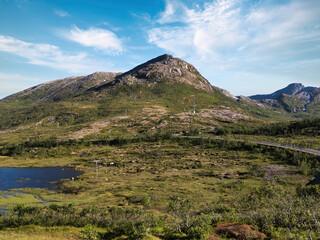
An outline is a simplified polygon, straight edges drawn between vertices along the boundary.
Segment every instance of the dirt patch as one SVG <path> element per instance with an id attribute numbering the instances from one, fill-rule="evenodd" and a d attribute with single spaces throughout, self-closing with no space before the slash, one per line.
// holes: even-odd
<path id="1" fill-rule="evenodd" d="M 209 118 L 218 119 L 224 121 L 235 122 L 239 120 L 252 120 L 252 118 L 245 114 L 239 109 L 237 110 L 231 109 L 228 107 L 222 107 L 220 108 L 204 109 L 200 111 L 199 115 L 203 118 Z"/>
<path id="2" fill-rule="evenodd" d="M 158 117 L 166 114 L 169 112 L 163 107 L 158 105 L 151 105 L 153 106 L 148 106 L 143 108 L 141 111 L 145 117 L 153 117 L 160 118 Z"/>
<path id="3" fill-rule="evenodd" d="M 234 223 L 224 223 L 217 226 L 214 231 L 216 234 L 224 236 L 228 238 L 232 238 L 238 240 L 263 240 L 267 238 L 265 234 L 258 231 L 252 226 L 250 225 Z"/>
<path id="4" fill-rule="evenodd" d="M 287 168 L 283 166 L 272 165 L 264 167 L 261 169 L 266 172 L 266 177 L 265 175 L 264 180 L 269 181 L 270 181 L 276 176 L 282 175 L 284 173 L 288 171 L 288 168 Z"/>
<path id="5" fill-rule="evenodd" d="M 221 239 L 215 236 L 211 235 L 209 235 L 206 240 L 221 240 Z"/>
<path id="6" fill-rule="evenodd" d="M 78 131 L 74 132 L 67 137 L 67 139 L 80 139 L 86 136 L 93 134 L 99 133 L 103 128 L 107 127 L 110 123 L 109 121 L 97 121 L 99 122 L 95 122 L 84 128 Z"/>
<path id="7" fill-rule="evenodd" d="M 192 119 L 200 121 L 202 120 L 209 121 L 211 120 L 214 123 L 212 120 L 226 121 L 231 122 L 235 122 L 239 120 L 252 120 L 252 118 L 242 112 L 240 109 L 236 110 L 232 109 L 229 107 L 222 106 L 218 108 L 206 109 L 202 109 L 198 112 L 195 113 L 191 112 L 184 112 L 171 116 L 177 118 L 184 122 L 192 122 Z"/>

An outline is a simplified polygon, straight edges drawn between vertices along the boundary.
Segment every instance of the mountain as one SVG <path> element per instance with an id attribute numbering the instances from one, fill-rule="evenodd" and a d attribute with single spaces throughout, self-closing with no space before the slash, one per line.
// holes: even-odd
<path id="1" fill-rule="evenodd" d="M 190 85 L 197 89 L 209 92 L 213 91 L 213 86 L 199 73 L 195 67 L 179 58 L 175 58 L 171 55 L 165 54 L 139 65 L 126 73 L 97 72 L 87 76 L 77 77 L 70 77 L 53 81 L 35 86 L 15 94 L 8 96 L 1 101 L 14 101 L 20 99 L 38 101 L 48 101 L 52 100 L 57 101 L 80 95 L 87 91 L 91 93 L 105 88 L 109 88 L 115 86 L 132 85 L 137 84 L 151 87 L 157 84 L 165 81 L 168 84 L 180 83 Z"/>
<path id="2" fill-rule="evenodd" d="M 26 138 L 36 133 L 47 136 L 57 136 L 62 139 L 69 139 L 100 136 L 105 137 L 134 136 L 143 133 L 150 133 L 167 132 L 176 133 L 198 131 L 205 132 L 212 132 L 219 127 L 253 124 L 257 124 L 262 121 L 277 121 L 290 120 L 296 117 L 305 118 L 309 117 L 320 116 L 319 104 L 314 104 L 320 101 L 319 89 L 310 87 L 306 88 L 299 84 L 294 84 L 276 92 L 277 98 L 255 100 L 245 97 L 235 97 L 226 90 L 211 85 L 208 80 L 203 77 L 195 67 L 181 59 L 165 54 L 138 65 L 125 73 L 96 72 L 87 76 L 70 77 L 41 84 L 9 96 L 0 101 L 0 131 L 13 132 L 21 131 Z M 307 108 L 304 112 L 296 110 Z"/>
<path id="3" fill-rule="evenodd" d="M 300 83 L 292 83 L 286 87 L 275 92 L 271 94 L 259 95 L 254 95 L 249 97 L 250 99 L 257 100 L 268 105 L 279 108 L 284 108 L 288 112 L 294 113 L 299 112 L 305 112 L 310 109 L 311 112 L 315 111 L 319 112 L 318 111 L 320 100 L 320 88 L 312 87 L 306 87 Z"/>
<path id="4" fill-rule="evenodd" d="M 101 88 L 112 85 L 131 85 L 136 83 L 140 84 L 144 84 L 150 86 L 158 83 L 165 79 L 169 83 L 182 83 L 190 85 L 197 89 L 204 90 L 210 92 L 213 88 L 209 82 L 202 76 L 194 66 L 188 63 L 181 59 L 173 57 L 172 55 L 165 54 L 139 65 L 131 70 L 115 77 L 115 79 L 98 88 Z"/>
<path id="5" fill-rule="evenodd" d="M 52 81 L 35 86 L 9 96 L 1 100 L 3 102 L 7 102 L 20 100 L 45 101 L 51 101 L 49 100 L 57 101 L 69 98 L 84 92 L 87 90 L 96 86 L 112 80 L 118 75 L 122 73 L 100 72 L 96 72 L 87 76 L 74 77 L 70 77 L 53 81 Z"/>
<path id="6" fill-rule="evenodd" d="M 306 89 L 301 83 L 294 83 L 290 84 L 286 87 L 275 92 L 271 94 L 259 95 L 254 95 L 249 97 L 252 99 L 260 100 L 265 99 L 276 99 L 281 96 L 280 95 L 284 94 L 291 95 L 295 95 L 302 92 L 305 88 Z M 311 91 L 315 88 L 313 87 L 308 87 L 307 89 L 310 91 Z"/>
<path id="7" fill-rule="evenodd" d="M 227 124 L 244 120 L 257 121 L 255 117 L 227 91 L 211 85 L 199 72 L 195 67 L 181 59 L 165 54 L 150 60 L 124 73 L 97 72 L 87 76 L 71 77 L 41 84 L 4 98 L 0 102 L 0 129 L 25 128 L 32 130 L 36 125 L 39 132 L 39 125 L 48 128 L 60 136 L 65 135 L 76 137 L 104 132 L 110 134 L 134 134 L 146 132 L 168 131 L 173 132 L 189 131 L 193 129 L 204 129 L 210 131 L 219 125 Z M 57 130 L 61 131 L 62 127 L 67 128 L 58 134 Z M 59 129 L 53 128 L 59 125 Z"/>

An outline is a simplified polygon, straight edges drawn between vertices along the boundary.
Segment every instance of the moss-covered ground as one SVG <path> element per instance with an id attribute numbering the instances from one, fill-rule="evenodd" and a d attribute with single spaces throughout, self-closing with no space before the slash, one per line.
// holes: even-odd
<path id="1" fill-rule="evenodd" d="M 13 190 L 1 193 L 0 202 L 0 207 L 10 209 L 19 204 L 37 207 L 49 206 L 54 203 L 61 206 L 72 204 L 77 208 L 81 209 L 92 206 L 109 209 L 115 207 L 127 209 L 139 208 L 160 217 L 168 214 L 170 199 L 177 196 L 182 199 L 186 198 L 195 204 L 195 209 L 199 211 L 205 206 L 218 202 L 229 205 L 249 195 L 256 190 L 268 184 L 275 184 L 290 194 L 294 195 L 298 186 L 307 184 L 313 177 L 317 165 L 309 154 L 294 154 L 290 151 L 241 142 L 241 143 L 203 138 L 193 139 L 157 135 L 135 140 L 117 139 L 113 141 L 77 141 L 69 143 L 54 144 L 49 147 L 39 143 L 35 144 L 15 145 L 15 151 L 7 150 L 7 156 L 1 156 L 1 166 L 29 167 L 60 166 L 70 166 L 85 173 L 75 180 L 67 179 L 60 182 L 58 191 L 51 191 L 43 189 L 22 189 L 26 194 L 18 193 Z M 17 234 L 28 237 L 33 232 L 25 229 L 12 230 L 5 228 L 0 234 L 8 234 L 13 237 Z M 80 238 L 79 229 L 64 229 L 57 228 L 57 236 L 66 237 L 72 232 Z M 40 228 L 35 228 L 35 232 L 45 239 L 50 239 L 50 233 Z M 96 177 L 96 170 L 94 160 L 100 160 L 98 167 L 98 181 Z M 300 161 L 310 158 L 310 165 L 303 165 Z M 12 195 L 4 197 L 8 193 Z"/>

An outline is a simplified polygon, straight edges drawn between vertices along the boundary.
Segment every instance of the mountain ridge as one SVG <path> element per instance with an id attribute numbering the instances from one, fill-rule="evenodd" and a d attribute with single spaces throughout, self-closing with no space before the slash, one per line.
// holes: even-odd
<path id="1" fill-rule="evenodd" d="M 130 119 L 129 129 L 133 126 L 134 132 L 157 131 L 162 128 L 168 128 L 175 132 L 183 131 L 186 125 L 202 128 L 211 129 L 219 122 L 225 123 L 254 118 L 240 105 L 228 91 L 212 86 L 198 71 L 195 67 L 181 59 L 165 54 L 150 60 L 124 73 L 113 73 L 97 72 L 86 76 L 66 78 L 38 85 L 7 97 L 0 101 L 0 129 L 6 129 L 23 125 L 33 126 L 37 125 L 50 126 L 56 124 L 60 126 L 78 126 L 81 131 L 92 132 L 82 124 L 87 124 L 93 128 L 104 128 L 109 126 L 106 122 L 119 124 L 123 130 L 128 128 L 121 119 Z"/>
<path id="2" fill-rule="evenodd" d="M 315 105 L 319 105 L 320 101 L 320 88 L 310 86 L 306 87 L 300 83 L 291 83 L 286 87 L 269 94 L 254 95 L 249 97 L 250 99 L 258 101 L 274 107 L 283 108 L 288 112 L 294 112 L 292 113 L 301 112 L 306 112 L 309 107 L 317 108 Z"/>
<path id="3" fill-rule="evenodd" d="M 28 97 L 32 100 L 37 101 L 43 101 L 50 100 L 58 101 L 65 98 L 64 94 L 70 97 L 79 95 L 85 92 L 96 91 L 106 88 L 123 85 L 142 84 L 150 86 L 164 81 L 168 83 L 182 83 L 193 86 L 197 89 L 204 90 L 210 93 L 214 88 L 207 79 L 204 78 L 193 65 L 173 56 L 168 54 L 164 54 L 139 65 L 124 73 L 102 72 L 96 72 L 85 76 L 69 77 L 51 81 L 34 86 L 14 94 L 8 96 L 0 100 L 1 101 L 14 101 L 22 98 L 27 99 Z M 227 96 L 232 95 L 225 90 L 223 91 Z"/>
<path id="4" fill-rule="evenodd" d="M 37 101 L 45 101 L 50 99 L 57 100 L 61 99 L 62 95 L 63 95 L 67 92 L 69 93 L 68 96 L 72 96 L 79 93 L 91 88 L 94 86 L 99 85 L 114 78 L 117 74 L 118 75 L 122 73 L 102 72 L 96 72 L 85 76 L 74 76 L 55 80 L 40 84 L 26 89 L 14 94 L 8 96 L 0 100 L 0 102 L 15 101 L 22 98 L 27 98 L 34 93 L 36 95 L 30 99 Z"/>
<path id="5" fill-rule="evenodd" d="M 194 66 L 172 55 L 164 54 L 139 65 L 124 73 L 97 72 L 86 76 L 71 77 L 48 82 L 27 89 L 0 100 L 0 129 L 6 129 L 28 124 L 50 124 L 54 123 L 77 126 L 82 129 L 82 124 L 90 124 L 94 122 L 101 127 L 106 126 L 106 122 L 119 121 L 123 118 L 131 118 L 129 126 L 137 126 L 134 131 L 155 131 L 163 126 L 174 132 L 184 131 L 185 126 L 190 125 L 195 127 L 213 130 L 215 126 L 232 123 L 239 121 L 252 121 L 287 120 L 297 117 L 292 113 L 305 107 L 306 103 L 296 106 L 297 96 L 293 95 L 294 99 L 290 99 L 291 95 L 281 94 L 284 99 L 255 100 L 247 98 L 235 97 L 226 90 L 211 85 L 208 80 L 204 78 Z M 313 89 L 314 94 L 309 95 L 312 103 L 308 104 L 308 111 L 303 115 L 296 116 L 303 118 L 311 116 L 319 116 L 320 111 L 312 105 L 315 100 L 320 102 L 320 94 L 311 87 L 305 89 L 299 85 L 291 91 L 300 94 L 307 101 L 308 89 Z M 119 126 L 126 129 L 124 121 Z"/>
<path id="6" fill-rule="evenodd" d="M 204 90 L 209 92 L 213 90 L 213 86 L 209 82 L 209 81 L 202 76 L 194 66 L 190 64 L 179 58 L 176 58 L 168 54 L 164 54 L 139 65 L 130 70 L 115 77 L 115 79 L 103 85 L 97 87 L 96 89 L 101 89 L 105 87 L 120 85 L 131 85 L 136 83 L 138 84 L 153 85 L 158 83 L 162 81 L 166 81 L 170 83 L 178 82 L 187 84 L 192 86 L 198 89 Z"/>
<path id="7" fill-rule="evenodd" d="M 291 83 L 286 87 L 278 90 L 270 94 L 260 94 L 249 96 L 249 98 L 257 100 L 266 99 L 277 99 L 282 94 L 292 95 L 296 95 L 302 92 L 311 91 L 312 91 L 317 87 L 306 87 L 300 83 Z"/>

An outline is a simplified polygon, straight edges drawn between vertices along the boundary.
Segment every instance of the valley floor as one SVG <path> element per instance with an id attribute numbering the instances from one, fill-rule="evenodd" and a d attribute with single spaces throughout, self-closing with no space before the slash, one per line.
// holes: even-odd
<path id="1" fill-rule="evenodd" d="M 85 173 L 74 181 L 70 180 L 61 181 L 59 192 L 40 189 L 27 189 L 28 194 L 20 195 L 19 197 L 1 198 L 0 206 L 13 209 L 10 221 L 3 217 L 0 223 L 4 228 L 0 233 L 15 236 L 16 231 L 9 228 L 14 220 L 23 225 L 36 222 L 28 220 L 35 214 L 40 219 L 43 214 L 48 211 L 55 216 L 60 212 L 59 208 L 71 204 L 76 208 L 70 212 L 70 226 L 85 226 L 84 222 L 102 227 L 101 233 L 108 231 L 110 225 L 115 224 L 110 216 L 118 208 L 122 211 L 140 210 L 139 214 L 127 216 L 129 220 L 134 216 L 135 221 L 149 222 L 144 218 L 150 213 L 157 219 L 158 223 L 149 227 L 153 234 L 162 239 L 166 239 L 176 233 L 175 239 L 183 239 L 187 236 L 192 236 L 185 224 L 185 217 L 192 219 L 195 226 L 198 221 L 202 227 L 198 236 L 207 236 L 221 222 L 244 222 L 253 225 L 273 239 L 277 239 L 278 234 L 284 234 L 287 228 L 292 236 L 301 237 L 308 231 L 308 227 L 301 228 L 299 221 L 312 221 L 298 211 L 305 204 L 312 205 L 315 211 L 320 206 L 312 200 L 320 194 L 317 189 L 303 187 L 312 179 L 313 169 L 319 159 L 314 155 L 268 146 L 257 145 L 253 143 L 203 138 L 187 138 L 164 136 L 150 136 L 143 139 L 119 139 L 115 141 L 88 142 L 78 141 L 71 144 L 62 143 L 52 147 L 28 146 L 11 156 L 2 156 L 1 165 L 22 166 L 46 166 L 69 165 Z M 102 210 L 108 220 L 101 222 L 103 217 L 95 220 L 85 215 L 89 219 L 77 224 L 77 216 L 83 216 L 75 209 L 89 209 L 94 206 Z M 271 219 L 278 216 L 284 208 L 291 208 L 292 216 L 301 219 L 296 223 L 287 225 L 285 218 L 276 224 Z M 74 231 L 79 233 L 79 229 L 67 228 L 65 232 L 62 228 L 53 229 L 61 239 Z M 19 211 L 27 211 L 25 216 L 19 216 L 16 209 L 17 204 L 36 208 L 32 211 L 23 208 Z M 283 203 L 284 199 L 301 199 L 303 195 L 306 199 L 301 206 L 294 202 Z M 34 228 L 36 232 L 50 239 L 49 233 L 41 228 Z M 94 160 L 101 160 L 98 170 L 99 176 L 97 181 Z M 41 204 L 34 199 L 34 195 L 51 203 Z M 31 234 L 27 231 L 17 229 L 20 236 Z M 312 234 L 319 235 L 315 227 Z M 275 208 L 272 214 L 268 208 Z M 177 229 L 176 220 L 181 226 Z M 53 226 L 60 223 L 52 222 Z M 184 205 L 191 209 L 186 210 Z M 117 214 L 130 214 L 126 212 Z M 64 232 L 61 236 L 57 233 Z M 61 153 L 60 157 L 55 153 Z M 52 207 L 53 203 L 58 207 Z M 267 216 L 271 218 L 269 223 Z"/>

